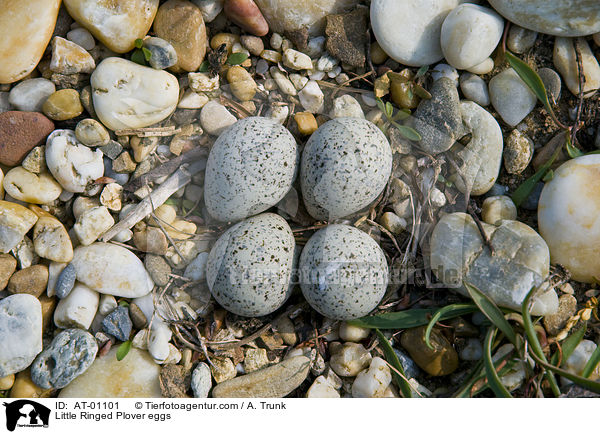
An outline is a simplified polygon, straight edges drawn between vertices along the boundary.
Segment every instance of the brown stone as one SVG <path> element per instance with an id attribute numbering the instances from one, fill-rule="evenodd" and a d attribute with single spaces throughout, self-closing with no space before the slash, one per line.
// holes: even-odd
<path id="1" fill-rule="evenodd" d="M 447 375 L 455 371 L 458 367 L 458 357 L 457 353 L 448 340 L 444 337 L 440 331 L 433 329 L 429 339 L 433 349 L 429 349 L 424 340 L 426 327 L 422 326 L 417 328 L 408 329 L 401 335 L 401 344 L 408 352 L 417 365 L 429 374 L 433 376 L 440 376 Z"/>
<path id="2" fill-rule="evenodd" d="M 147 319 L 145 315 L 139 307 L 136 304 L 132 303 L 129 306 L 129 314 L 133 324 L 136 329 L 144 329 L 147 325 Z"/>
<path id="3" fill-rule="evenodd" d="M 256 36 L 265 36 L 269 30 L 268 24 L 257 5 L 253 0 L 226 0 L 224 6 L 224 11 L 228 18 L 244 30 Z"/>
<path id="4" fill-rule="evenodd" d="M 564 294 L 559 297 L 559 307 L 556 313 L 544 317 L 543 323 L 545 328 L 549 335 L 554 336 L 558 335 L 566 325 L 571 316 L 575 315 L 577 308 L 577 300 L 572 294 Z"/>
<path id="5" fill-rule="evenodd" d="M 200 9 L 191 2 L 182 0 L 170 0 L 160 6 L 156 15 L 153 26 L 154 31 L 158 37 L 166 40 L 175 48 L 178 60 L 176 65 L 171 68 L 174 72 L 191 71 L 196 71 L 202 62 L 206 53 L 206 29 Z"/>
<path id="6" fill-rule="evenodd" d="M 39 298 L 40 303 L 42 308 L 42 331 L 45 332 L 49 324 L 53 323 L 53 316 L 57 303 L 57 298 L 53 296 L 54 297 L 49 297 L 45 294 L 42 294 Z"/>
<path id="7" fill-rule="evenodd" d="M 17 260 L 12 256 L 8 254 L 0 254 L 0 291 L 5 289 L 11 276 L 12 276 L 16 269 L 17 264 Z"/>
<path id="8" fill-rule="evenodd" d="M 39 297 L 46 289 L 48 281 L 48 268 L 44 265 L 32 265 L 32 266 L 25 268 L 14 273 L 8 283 L 8 291 L 12 294 L 24 293 Z"/>
<path id="9" fill-rule="evenodd" d="M 168 244 L 165 234 L 158 228 L 149 226 L 146 230 L 133 233 L 133 240 L 136 247 L 142 251 L 145 252 L 157 255 L 166 255 Z"/>
<path id="10" fill-rule="evenodd" d="M 10 167 L 18 165 L 33 148 L 44 142 L 46 138 L 54 129 L 54 123 L 43 114 L 34 112 L 8 111 L 0 114 L 0 163 Z"/>
<path id="11" fill-rule="evenodd" d="M 338 59 L 342 62 L 356 67 L 360 67 L 364 65 L 366 60 L 365 49 L 368 42 L 367 35 L 367 10 L 363 8 L 359 8 L 349 13 L 327 16 L 327 22 L 325 32 L 327 36 L 326 49 L 332 56 Z"/>

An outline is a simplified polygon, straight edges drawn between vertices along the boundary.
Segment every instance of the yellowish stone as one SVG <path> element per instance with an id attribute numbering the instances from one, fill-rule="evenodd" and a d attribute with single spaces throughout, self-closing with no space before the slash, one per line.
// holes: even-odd
<path id="1" fill-rule="evenodd" d="M 21 205 L 15 203 L 4 201 L 0 201 L 0 253 L 7 253 L 19 243 L 27 232 L 31 229 L 38 219 L 35 213 Z"/>
<path id="2" fill-rule="evenodd" d="M 51 202 L 58 198 L 62 191 L 62 188 L 49 173 L 44 172 L 39 174 L 32 173 L 20 166 L 12 169 L 7 173 L 3 183 L 5 190 L 14 198 L 24 202 L 36 204 L 43 204 Z"/>
<path id="3" fill-rule="evenodd" d="M 50 64 L 50 70 L 62 74 L 91 73 L 95 67 L 95 62 L 91 55 L 83 48 L 73 42 L 57 36 L 52 39 L 52 56 Z"/>

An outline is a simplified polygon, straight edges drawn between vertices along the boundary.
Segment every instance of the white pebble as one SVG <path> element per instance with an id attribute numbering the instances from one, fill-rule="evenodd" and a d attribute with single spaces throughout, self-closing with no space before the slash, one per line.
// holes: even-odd
<path id="1" fill-rule="evenodd" d="M 482 218 L 484 222 L 492 225 L 498 224 L 502 220 L 516 220 L 517 216 L 517 209 L 511 198 L 507 196 L 492 196 L 485 199 L 482 206 Z"/>
<path id="2" fill-rule="evenodd" d="M 71 41 L 88 51 L 92 50 L 96 44 L 94 38 L 90 32 L 84 28 L 80 27 L 70 31 L 66 34 L 66 38 Z"/>
<path id="3" fill-rule="evenodd" d="M 100 236 L 114 225 L 114 219 L 108 210 L 105 206 L 98 206 L 85 211 L 77 220 L 73 227 L 74 231 L 82 245 L 86 246 L 91 244 L 99 238 Z"/>
<path id="4" fill-rule="evenodd" d="M 363 340 L 367 338 L 370 334 L 370 330 L 365 328 L 353 325 L 346 322 L 342 322 L 340 326 L 338 331 L 340 338 L 347 342 L 358 342 Z"/>
<path id="5" fill-rule="evenodd" d="M 315 57 L 321 54 L 324 50 L 326 39 L 324 36 L 314 37 L 309 39 L 307 47 L 307 54 L 311 57 Z"/>
<path id="6" fill-rule="evenodd" d="M 275 81 L 280 90 L 285 94 L 293 96 L 298 94 L 297 93 L 296 89 L 293 84 L 285 74 L 275 66 L 270 68 L 270 72 L 271 76 Z"/>
<path id="7" fill-rule="evenodd" d="M 102 315 L 108 315 L 112 311 L 118 306 L 117 302 L 114 296 L 106 294 L 102 294 L 99 301 L 98 312 Z"/>
<path id="8" fill-rule="evenodd" d="M 328 72 L 333 70 L 338 64 L 339 60 L 327 54 L 321 56 L 318 61 L 317 64 L 317 69 L 324 72 Z"/>
<path id="9" fill-rule="evenodd" d="M 202 127 L 207 134 L 218 136 L 229 127 L 235 123 L 237 119 L 222 105 L 216 101 L 212 100 L 205 104 L 202 109 L 200 115 L 200 122 Z"/>
<path id="10" fill-rule="evenodd" d="M 17 84 L 10 90 L 9 97 L 10 104 L 20 111 L 41 112 L 43 105 L 50 95 L 54 93 L 56 89 L 53 82 L 44 78 L 33 78 L 24 80 Z"/>
<path id="11" fill-rule="evenodd" d="M 209 367 L 206 363 L 202 362 L 197 365 L 192 374 L 191 381 L 191 387 L 193 391 L 195 398 L 207 398 L 212 385 L 211 372 Z"/>
<path id="12" fill-rule="evenodd" d="M 292 69 L 299 70 L 312 69 L 313 67 L 312 62 L 310 56 L 295 50 L 291 49 L 287 49 L 283 55 L 283 62 L 284 66 Z"/>
<path id="13" fill-rule="evenodd" d="M 154 317 L 151 322 L 151 326 L 149 332 L 148 351 L 157 363 L 161 364 L 165 362 L 169 356 L 170 352 L 169 342 L 173 334 L 167 324 L 157 317 Z"/>
<path id="14" fill-rule="evenodd" d="M 443 77 L 449 78 L 455 82 L 456 86 L 458 86 L 458 82 L 459 76 L 458 71 L 453 67 L 447 64 L 441 63 L 436 65 L 433 69 L 431 74 L 434 82 Z"/>
<path id="15" fill-rule="evenodd" d="M 321 375 L 317 377 L 306 393 L 306 398 L 340 398 L 340 394 L 325 377 Z"/>
<path id="16" fill-rule="evenodd" d="M 340 344 L 330 346 L 330 355 L 331 353 L 330 365 L 334 372 L 340 376 L 349 377 L 357 376 L 357 374 L 368 366 L 372 358 L 370 353 L 360 344 L 349 342 L 342 345 Z"/>
<path id="17" fill-rule="evenodd" d="M 358 101 L 350 95 L 346 94 L 339 97 L 334 100 L 332 109 L 330 113 L 330 118 L 340 118 L 345 117 L 365 119 L 364 113 Z"/>
<path id="18" fill-rule="evenodd" d="M 473 361 L 480 360 L 482 357 L 483 351 L 481 342 L 477 339 L 473 338 L 469 338 L 466 345 L 459 353 L 459 357 L 463 360 L 469 361 Z"/>
<path id="19" fill-rule="evenodd" d="M 312 113 L 322 113 L 324 106 L 324 95 L 317 82 L 312 80 L 310 80 L 302 90 L 298 94 L 301 103 L 305 110 Z"/>
<path id="20" fill-rule="evenodd" d="M 392 376 L 389 368 L 384 360 L 378 357 L 372 358 L 372 360 L 368 370 L 363 371 L 358 374 L 352 385 L 352 396 L 355 398 L 368 398 L 383 397 L 387 387 L 391 384 Z"/>
<path id="21" fill-rule="evenodd" d="M 209 100 L 209 99 L 206 95 L 198 93 L 188 88 L 179 102 L 177 107 L 183 109 L 198 109 L 203 107 Z"/>
<path id="22" fill-rule="evenodd" d="M 74 328 L 89 329 L 98 309 L 99 301 L 99 293 L 80 283 L 76 283 L 70 293 L 64 298 L 60 300 L 54 313 L 54 322 L 57 327 L 62 328 Z"/>

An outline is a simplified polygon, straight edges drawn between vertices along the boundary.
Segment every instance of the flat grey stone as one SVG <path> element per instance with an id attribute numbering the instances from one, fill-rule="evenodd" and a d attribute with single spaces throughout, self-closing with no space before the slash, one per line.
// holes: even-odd
<path id="1" fill-rule="evenodd" d="M 55 289 L 56 296 L 62 299 L 69 295 L 74 286 L 76 278 L 76 271 L 74 266 L 69 263 L 62 271 L 59 275 L 56 282 Z"/>
<path id="2" fill-rule="evenodd" d="M 121 341 L 126 341 L 128 340 L 132 330 L 132 322 L 129 316 L 128 308 L 124 306 L 119 306 L 108 314 L 102 321 L 102 330 L 106 333 L 113 336 Z"/>

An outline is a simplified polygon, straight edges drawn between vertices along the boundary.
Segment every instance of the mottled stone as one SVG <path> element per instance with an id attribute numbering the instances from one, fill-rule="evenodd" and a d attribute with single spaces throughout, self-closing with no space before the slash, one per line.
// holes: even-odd
<path id="1" fill-rule="evenodd" d="M 22 241 L 25 235 L 34 225 L 38 218 L 36 214 L 23 206 L 15 203 L 0 200 L 0 253 L 8 253 Z"/>
<path id="2" fill-rule="evenodd" d="M 366 60 L 366 56 L 365 49 L 368 42 L 367 37 L 367 23 L 368 13 L 367 9 L 359 8 L 347 14 L 333 15 L 326 16 L 327 23 L 325 31 L 327 38 L 326 47 L 328 52 L 334 57 L 338 59 L 342 62 L 355 67 L 360 67 L 364 65 Z"/>
<path id="3" fill-rule="evenodd" d="M 124 306 L 119 306 L 108 314 L 102 321 L 102 330 L 106 333 L 113 336 L 121 341 L 126 341 L 128 340 L 132 330 L 132 322 L 129 316 L 128 308 Z"/>
<path id="4" fill-rule="evenodd" d="M 33 148 L 44 142 L 46 138 L 54 129 L 54 123 L 40 113 L 30 112 L 7 111 L 0 114 L 0 164 L 8 166 L 17 166 Z"/>
<path id="5" fill-rule="evenodd" d="M 61 299 L 67 297 L 73 288 L 75 284 L 76 276 L 76 272 L 75 268 L 72 264 L 68 264 L 59 274 L 54 288 L 57 297 Z"/>
<path id="6" fill-rule="evenodd" d="M 38 297 L 45 291 L 48 281 L 48 267 L 38 264 L 16 271 L 9 280 L 7 290 L 12 294 L 17 294 L 21 293 L 28 294 Z"/>

